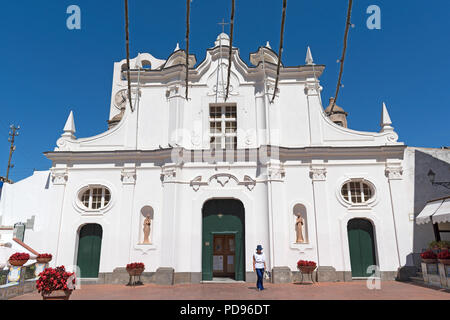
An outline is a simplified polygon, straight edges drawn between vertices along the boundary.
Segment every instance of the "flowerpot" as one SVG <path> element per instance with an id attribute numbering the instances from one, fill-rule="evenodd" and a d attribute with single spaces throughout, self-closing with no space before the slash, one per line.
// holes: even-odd
<path id="1" fill-rule="evenodd" d="M 144 273 L 144 268 L 140 268 L 138 269 L 127 269 L 128 274 L 131 276 L 138 276 L 142 275 L 143 271 Z"/>
<path id="2" fill-rule="evenodd" d="M 72 291 L 70 290 L 58 290 L 48 294 L 42 294 L 43 300 L 69 300 L 70 296 L 72 293 Z"/>
<path id="3" fill-rule="evenodd" d="M 45 264 L 50 262 L 52 259 L 53 258 L 36 258 L 36 261 L 39 263 L 45 263 Z"/>
<path id="4" fill-rule="evenodd" d="M 299 266 L 298 268 L 301 272 L 306 274 L 310 273 L 314 273 L 313 272 L 316 268 L 316 266 Z"/>
<path id="5" fill-rule="evenodd" d="M 26 260 L 9 260 L 9 263 L 13 266 L 21 267 L 22 266 L 26 263 L 27 263 L 28 259 Z"/>
<path id="6" fill-rule="evenodd" d="M 437 259 L 423 259 L 422 257 L 422 262 L 423 262 L 427 264 L 433 264 L 437 263 Z"/>
<path id="7" fill-rule="evenodd" d="M 445 265 L 450 265 L 450 259 L 439 259 L 439 262 Z"/>

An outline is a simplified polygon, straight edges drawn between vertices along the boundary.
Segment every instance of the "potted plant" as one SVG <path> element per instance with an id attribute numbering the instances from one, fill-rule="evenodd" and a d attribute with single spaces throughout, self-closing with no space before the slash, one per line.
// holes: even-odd
<path id="1" fill-rule="evenodd" d="M 448 250 L 442 250 L 438 255 L 439 262 L 445 265 L 450 265 L 450 251 Z"/>
<path id="2" fill-rule="evenodd" d="M 39 254 L 36 259 L 37 262 L 40 263 L 45 263 L 45 264 L 50 262 L 52 259 L 52 255 L 50 254 Z"/>
<path id="3" fill-rule="evenodd" d="M 64 265 L 54 269 L 52 268 L 46 268 L 39 276 L 39 278 L 36 283 L 36 287 L 41 294 L 44 300 L 69 300 L 70 296 L 75 288 L 75 277 L 74 273 L 66 272 Z M 58 295 L 54 295 L 55 292 L 59 292 L 63 294 Z"/>
<path id="4" fill-rule="evenodd" d="M 16 253 L 9 257 L 9 263 L 13 266 L 23 266 L 29 260 L 30 256 L 29 254 L 25 253 Z"/>
<path id="5" fill-rule="evenodd" d="M 429 244 L 429 249 L 432 250 L 438 250 L 440 249 L 439 242 L 440 241 L 433 240 L 435 241 L 431 241 Z"/>
<path id="6" fill-rule="evenodd" d="M 439 248 L 442 250 L 449 250 L 450 248 L 450 242 L 448 241 L 440 241 L 438 244 Z"/>
<path id="7" fill-rule="evenodd" d="M 144 263 L 131 263 L 126 266 L 126 269 L 129 275 L 132 276 L 141 276 L 145 269 L 145 267 Z"/>
<path id="8" fill-rule="evenodd" d="M 128 286 L 130 286 L 143 285 L 143 284 L 140 279 L 140 277 L 144 271 L 145 267 L 144 263 L 131 263 L 126 266 L 126 269 L 130 277 L 129 281 L 127 285 Z M 138 277 L 138 279 L 136 282 L 136 277 Z"/>
<path id="9" fill-rule="evenodd" d="M 311 273 L 315 270 L 317 265 L 316 263 L 312 261 L 308 261 L 300 260 L 297 264 L 298 269 L 303 273 L 308 274 L 306 273 Z"/>
<path id="10" fill-rule="evenodd" d="M 437 261 L 437 256 L 431 249 L 420 254 L 421 257 L 423 262 L 426 263 L 436 263 Z"/>

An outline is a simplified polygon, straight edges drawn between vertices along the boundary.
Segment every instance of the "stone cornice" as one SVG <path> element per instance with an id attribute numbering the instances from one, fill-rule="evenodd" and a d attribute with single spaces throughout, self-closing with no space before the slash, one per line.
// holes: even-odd
<path id="1" fill-rule="evenodd" d="M 325 157 L 330 160 L 335 159 L 345 159 L 350 156 L 354 159 L 362 158 L 363 159 L 377 157 L 403 159 L 404 151 L 407 147 L 403 145 L 396 145 L 394 146 L 344 147 L 314 147 L 292 148 L 268 146 L 263 146 L 259 148 L 235 150 L 234 154 L 241 159 L 246 159 L 246 155 L 258 154 L 263 151 L 268 150 L 267 154 L 272 158 L 279 157 L 279 161 L 322 159 Z M 192 150 L 181 148 L 166 148 L 168 149 L 148 150 L 127 150 L 105 151 L 63 151 L 45 152 L 44 155 L 49 159 L 56 162 L 75 162 L 111 160 L 130 162 L 141 161 L 153 161 L 172 162 L 171 158 L 173 154 L 185 155 L 186 159 L 190 159 L 192 154 L 200 151 L 205 159 L 211 150 Z M 279 150 L 270 152 L 271 148 Z"/>

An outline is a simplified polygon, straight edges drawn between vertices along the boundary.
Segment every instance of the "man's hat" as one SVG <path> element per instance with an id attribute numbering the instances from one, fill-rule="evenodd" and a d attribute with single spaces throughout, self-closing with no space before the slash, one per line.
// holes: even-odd
<path id="1" fill-rule="evenodd" d="M 263 250 L 262 246 L 261 245 L 257 245 L 256 251 L 257 250 Z"/>

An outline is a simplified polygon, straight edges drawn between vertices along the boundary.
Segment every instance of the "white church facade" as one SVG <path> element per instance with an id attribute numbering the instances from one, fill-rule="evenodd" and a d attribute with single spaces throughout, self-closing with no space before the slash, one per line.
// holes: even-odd
<path id="1" fill-rule="evenodd" d="M 149 273 L 166 273 L 172 283 L 208 281 L 222 276 L 241 281 L 253 281 L 252 255 L 257 245 L 262 244 L 275 282 L 291 281 L 299 259 L 318 262 L 318 281 L 348 281 L 369 276 L 368 267 L 377 265 L 383 279 L 394 279 L 399 268 L 409 264 L 408 257 L 413 251 L 412 177 L 404 158 L 406 146 L 398 140 L 385 105 L 383 105 L 380 132 L 361 132 L 347 128 L 345 113 L 339 106 L 330 118 L 324 110 L 319 79 L 325 66 L 314 64 L 309 48 L 305 66 L 281 66 L 278 88 L 274 94 L 278 55 L 267 46 L 250 55 L 251 67 L 241 59 L 237 48 L 232 49 L 229 97 L 225 101 L 228 66 L 229 37 L 221 33 L 212 48 L 207 50 L 205 59 L 198 64 L 194 55 L 189 56 L 189 92 L 186 100 L 185 69 L 185 51 L 177 49 L 164 61 L 142 53 L 131 61 L 132 108 L 127 98 L 127 61 L 115 63 L 108 131 L 93 137 L 77 138 L 72 112 L 54 151 L 44 153 L 53 164 L 48 172 L 37 172 L 31 177 L 12 185 L 5 185 L 0 205 L 1 225 L 9 225 L 35 217 L 33 229 L 26 230 L 24 242 L 36 250 L 54 254 L 53 265 L 79 266 L 82 278 L 105 279 L 132 262 L 144 262 Z"/>

